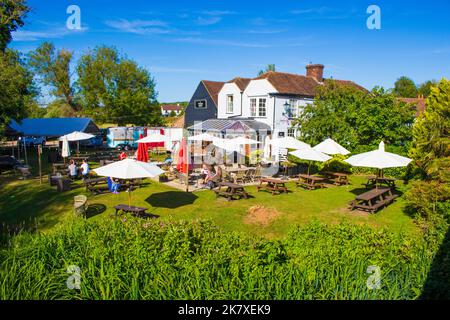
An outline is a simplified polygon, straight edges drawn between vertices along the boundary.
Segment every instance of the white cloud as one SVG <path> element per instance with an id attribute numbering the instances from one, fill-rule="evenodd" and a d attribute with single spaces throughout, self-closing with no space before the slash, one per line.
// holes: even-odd
<path id="1" fill-rule="evenodd" d="M 300 9 L 292 10 L 289 12 L 292 14 L 296 14 L 296 15 L 312 13 L 322 14 L 327 12 L 331 11 L 331 9 L 327 7 L 317 7 L 315 8 Z"/>
<path id="2" fill-rule="evenodd" d="M 19 30 L 12 33 L 13 41 L 38 41 L 44 39 L 50 39 L 61 38 L 65 36 L 82 33 L 87 31 L 88 29 L 87 27 L 83 27 L 78 30 L 70 30 L 67 28 L 60 28 L 48 30 L 39 31 L 35 31 Z"/>
<path id="3" fill-rule="evenodd" d="M 232 40 L 214 39 L 199 38 L 187 37 L 188 38 L 183 38 L 173 39 L 172 41 L 176 42 L 189 43 L 209 45 L 230 46 L 242 47 L 255 48 L 263 48 L 270 47 L 270 45 L 261 43 L 246 42 L 234 41 Z"/>
<path id="4" fill-rule="evenodd" d="M 209 17 L 203 18 L 204 17 L 199 17 L 195 20 L 196 24 L 200 25 L 204 25 L 204 26 L 208 25 L 212 25 L 217 23 L 221 21 L 222 19 L 221 17 L 215 16 L 211 16 L 213 17 Z"/>
<path id="5" fill-rule="evenodd" d="M 118 20 L 111 20 L 105 21 L 105 24 L 110 27 L 122 32 L 140 34 L 163 34 L 168 33 L 171 31 L 167 28 L 167 24 L 163 21 L 159 20 L 132 20 L 120 19 Z"/>

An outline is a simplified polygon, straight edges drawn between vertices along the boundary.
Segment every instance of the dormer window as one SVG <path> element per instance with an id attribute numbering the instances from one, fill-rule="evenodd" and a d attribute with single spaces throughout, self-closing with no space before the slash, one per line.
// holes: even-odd
<path id="1" fill-rule="evenodd" d="M 227 95 L 227 99 L 226 112 L 229 113 L 233 113 L 234 106 L 233 103 L 234 105 L 234 100 L 233 95 Z"/>

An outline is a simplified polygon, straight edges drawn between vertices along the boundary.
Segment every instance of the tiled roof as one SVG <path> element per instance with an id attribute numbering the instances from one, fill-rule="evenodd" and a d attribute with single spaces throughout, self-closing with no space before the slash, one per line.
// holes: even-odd
<path id="1" fill-rule="evenodd" d="M 203 83 L 209 94 L 216 105 L 217 107 L 218 103 L 218 95 L 224 84 L 224 82 L 210 81 L 206 80 L 202 80 Z"/>
<path id="2" fill-rule="evenodd" d="M 282 94 L 292 94 L 313 97 L 315 96 L 317 87 L 324 84 L 319 82 L 313 78 L 302 75 L 288 73 L 269 71 L 254 79 L 265 79 L 270 82 L 277 91 Z M 339 83 L 354 86 L 361 90 L 367 91 L 366 89 L 358 85 L 351 81 L 343 80 L 333 80 Z M 325 82 L 330 81 L 330 79 L 326 79 Z"/>
<path id="3" fill-rule="evenodd" d="M 235 83 L 241 91 L 244 91 L 247 86 L 252 79 L 250 78 L 245 78 L 237 77 L 227 82 L 228 83 Z"/>
<path id="4" fill-rule="evenodd" d="M 172 111 L 179 111 L 183 109 L 183 106 L 179 105 L 175 105 L 174 104 L 170 105 L 161 105 L 161 107 L 163 110 Z"/>
<path id="5" fill-rule="evenodd" d="M 421 97 L 417 98 L 399 98 L 397 99 L 408 104 L 413 105 L 416 107 L 416 116 L 417 116 L 423 112 L 425 110 L 426 106 L 426 99 Z"/>
<path id="6" fill-rule="evenodd" d="M 196 124 L 188 128 L 188 130 L 199 131 L 212 131 L 221 132 L 225 133 L 228 130 L 233 130 L 246 132 L 249 131 L 253 132 L 258 131 L 264 130 L 271 131 L 270 126 L 264 123 L 254 120 L 243 120 L 221 119 L 209 119 L 207 120 Z"/>

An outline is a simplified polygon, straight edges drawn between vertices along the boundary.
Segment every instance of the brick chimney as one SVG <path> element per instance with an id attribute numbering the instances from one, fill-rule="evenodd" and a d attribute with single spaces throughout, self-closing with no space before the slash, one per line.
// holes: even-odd
<path id="1" fill-rule="evenodd" d="M 320 64 L 308 64 L 306 67 L 306 76 L 314 78 L 315 80 L 319 82 L 323 82 L 323 75 L 324 65 Z"/>

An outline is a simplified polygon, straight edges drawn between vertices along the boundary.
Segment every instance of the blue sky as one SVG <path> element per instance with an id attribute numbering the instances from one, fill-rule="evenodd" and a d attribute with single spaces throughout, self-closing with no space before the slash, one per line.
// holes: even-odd
<path id="1" fill-rule="evenodd" d="M 52 41 L 57 47 L 72 50 L 77 58 L 85 51 L 98 45 L 113 45 L 151 72 L 157 83 L 158 99 L 165 102 L 189 99 L 201 79 L 225 81 L 237 76 L 254 77 L 259 70 L 269 63 L 274 63 L 279 71 L 304 74 L 306 64 L 310 62 L 325 64 L 325 77 L 352 80 L 370 89 L 376 85 L 391 87 L 398 77 L 406 75 L 419 83 L 429 79 L 450 78 L 450 2 L 446 0 L 414 1 L 335 1 L 279 0 L 275 1 L 195 0 L 168 0 L 164 1 L 140 0 L 117 1 L 107 0 L 29 0 L 32 11 L 28 16 L 26 26 L 14 35 L 13 47 L 23 52 L 31 51 L 44 41 Z M 73 3 L 81 8 L 82 29 L 78 31 L 66 29 L 67 7 Z M 381 30 L 370 30 L 366 27 L 367 7 L 373 3 L 381 8 Z"/>

